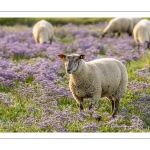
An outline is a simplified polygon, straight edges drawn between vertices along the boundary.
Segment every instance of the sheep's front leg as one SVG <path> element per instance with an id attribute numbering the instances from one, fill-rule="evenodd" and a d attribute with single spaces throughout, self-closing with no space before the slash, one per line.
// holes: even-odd
<path id="1" fill-rule="evenodd" d="M 119 31 L 118 33 L 118 37 L 120 37 L 121 33 Z"/>
<path id="2" fill-rule="evenodd" d="M 111 37 L 112 39 L 115 35 L 115 32 L 112 32 Z"/>
<path id="3" fill-rule="evenodd" d="M 89 110 L 91 110 L 93 117 L 97 119 L 99 122 L 101 120 L 101 116 L 97 115 L 96 110 L 95 112 L 95 107 L 98 102 L 100 98 L 100 96 L 98 95 L 96 95 L 91 98 L 91 103 L 89 107 Z"/>
<path id="4" fill-rule="evenodd" d="M 95 104 L 96 105 L 98 100 L 96 98 L 96 100 L 92 98 L 91 101 L 91 103 L 89 107 L 89 110 L 91 110 L 95 108 Z"/>
<path id="5" fill-rule="evenodd" d="M 80 98 L 79 109 L 80 107 L 80 112 L 83 111 L 84 111 L 83 102 L 83 98 Z"/>
<path id="6" fill-rule="evenodd" d="M 73 96 L 79 105 L 79 109 L 80 113 L 82 111 L 84 111 L 83 102 L 83 98 L 81 97 L 79 97 L 73 94 Z"/>
<path id="7" fill-rule="evenodd" d="M 96 104 L 98 104 L 98 102 L 101 96 L 101 94 L 97 95 L 93 95 L 93 97 L 91 97 L 90 101 L 91 103 L 89 107 L 89 110 L 91 110 L 95 108 Z"/>
<path id="8" fill-rule="evenodd" d="M 111 102 L 112 106 L 112 113 L 114 110 L 114 104 L 115 106 L 113 98 L 110 96 L 109 98 Z"/>
<path id="9" fill-rule="evenodd" d="M 129 34 L 127 35 L 132 36 L 132 33 L 130 32 L 127 33 Z"/>

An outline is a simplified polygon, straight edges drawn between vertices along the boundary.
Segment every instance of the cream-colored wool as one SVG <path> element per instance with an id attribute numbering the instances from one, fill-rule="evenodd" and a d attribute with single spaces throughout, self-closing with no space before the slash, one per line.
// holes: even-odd
<path id="1" fill-rule="evenodd" d="M 54 33 L 53 26 L 49 22 L 45 20 L 42 20 L 38 22 L 34 25 L 33 30 L 33 35 L 36 43 L 40 43 L 41 44 L 45 43 L 49 43 L 51 44 L 53 39 Z"/>
<path id="2" fill-rule="evenodd" d="M 131 31 L 132 33 L 135 26 L 141 19 L 142 18 L 127 18 L 131 20 L 132 26 L 132 31 Z"/>
<path id="3" fill-rule="evenodd" d="M 128 79 L 127 71 L 124 65 L 119 61 L 115 59 L 107 58 L 99 59 L 88 62 L 84 61 L 80 55 L 76 54 L 71 54 L 73 55 L 64 55 L 65 61 L 66 70 L 70 77 L 69 86 L 73 96 L 79 105 L 81 111 L 83 108 L 83 98 L 91 98 L 91 102 L 90 109 L 95 106 L 95 105 L 99 100 L 101 97 L 105 97 L 109 98 L 112 102 L 112 104 L 113 117 L 115 116 L 118 110 L 118 106 L 113 106 L 114 105 L 119 105 L 119 100 L 123 97 L 125 92 L 126 92 Z"/>
<path id="4" fill-rule="evenodd" d="M 104 29 L 102 35 L 104 38 L 105 34 L 109 33 L 113 33 L 113 37 L 115 33 L 119 33 L 118 34 L 119 37 L 121 33 L 126 33 L 126 32 L 130 35 L 132 35 L 133 29 L 136 24 L 142 19 L 140 18 L 114 18 L 110 20 L 108 24 Z"/>
<path id="5" fill-rule="evenodd" d="M 134 39 L 136 43 L 140 42 L 138 43 L 144 43 L 146 41 L 150 41 L 150 21 L 146 19 L 144 19 L 142 20 L 136 24 L 136 25 L 133 30 Z"/>

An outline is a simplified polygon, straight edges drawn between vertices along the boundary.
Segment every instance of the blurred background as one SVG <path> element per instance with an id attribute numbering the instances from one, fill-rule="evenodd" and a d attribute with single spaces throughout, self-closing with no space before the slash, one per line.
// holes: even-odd
<path id="1" fill-rule="evenodd" d="M 105 22 L 110 20 L 112 18 L 0 18 L 0 25 L 4 25 L 11 26 L 18 24 L 21 25 L 25 25 L 32 26 L 38 21 L 42 20 L 42 19 L 46 20 L 50 22 L 54 25 L 62 25 L 66 24 L 70 22 L 74 24 L 78 24 L 76 25 L 82 24 L 86 25 L 87 24 L 95 24 L 99 22 Z"/>

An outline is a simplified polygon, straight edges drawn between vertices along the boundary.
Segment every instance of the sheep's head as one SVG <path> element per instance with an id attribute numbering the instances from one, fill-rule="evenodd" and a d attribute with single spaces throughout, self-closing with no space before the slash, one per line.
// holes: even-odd
<path id="1" fill-rule="evenodd" d="M 85 55 L 74 54 L 70 55 L 59 54 L 58 57 L 62 59 L 60 60 L 63 60 L 65 63 L 66 72 L 69 74 L 71 74 L 77 71 L 78 70 L 81 59 L 84 59 Z"/>
<path id="2" fill-rule="evenodd" d="M 102 38 L 106 36 L 110 31 L 111 33 L 111 28 L 109 27 L 109 23 L 108 26 L 105 27 L 102 32 Z"/>
<path id="3" fill-rule="evenodd" d="M 107 34 L 103 32 L 101 37 L 103 37 L 101 38 L 105 37 L 105 34 Z"/>

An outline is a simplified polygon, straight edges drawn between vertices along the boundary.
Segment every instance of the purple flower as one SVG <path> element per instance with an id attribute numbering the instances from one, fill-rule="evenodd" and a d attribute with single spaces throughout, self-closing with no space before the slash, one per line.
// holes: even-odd
<path id="1" fill-rule="evenodd" d="M 126 33 L 121 36 L 112 38 L 108 36 L 104 38 L 100 39 L 102 30 L 107 24 L 107 22 L 102 23 L 87 25 L 77 25 L 70 23 L 60 26 L 55 27 L 55 37 L 53 42 L 51 45 L 47 44 L 36 44 L 32 34 L 32 27 L 20 26 L 8 27 L 7 32 L 5 27 L 1 26 L 0 37 L 0 87 L 1 91 L 0 96 L 0 101 L 3 107 L 3 109 L 12 110 L 12 107 L 18 106 L 21 102 L 23 103 L 22 110 L 26 109 L 28 115 L 17 116 L 19 117 L 12 125 L 16 125 L 20 121 L 26 128 L 39 127 L 39 131 L 60 132 L 68 132 L 72 129 L 68 127 L 77 123 L 81 124 L 79 131 L 86 132 L 98 132 L 101 126 L 107 125 L 112 129 L 120 129 L 124 131 L 136 130 L 137 129 L 141 131 L 145 125 L 142 117 L 130 113 L 127 107 L 121 109 L 119 115 L 115 118 L 109 118 L 109 112 L 103 114 L 104 118 L 107 118 L 105 122 L 104 120 L 95 123 L 90 120 L 90 116 L 97 118 L 98 114 L 96 112 L 92 112 L 87 111 L 79 113 L 71 107 L 68 107 L 68 103 L 72 103 L 73 97 L 68 85 L 69 83 L 69 76 L 66 74 L 63 62 L 56 55 L 62 53 L 66 54 L 77 53 L 86 55 L 85 60 L 88 61 L 95 59 L 106 58 L 114 58 L 120 61 L 126 65 L 133 60 L 135 61 L 141 59 L 143 55 L 148 53 L 148 50 L 143 45 L 138 49 L 133 37 L 129 37 Z M 149 64 L 145 64 L 145 66 L 141 69 L 136 70 L 136 76 L 140 77 L 140 81 L 137 80 L 129 81 L 128 85 L 128 89 L 137 96 L 139 96 L 138 100 L 133 98 L 133 103 L 130 105 L 141 111 L 142 115 L 146 118 L 150 117 L 149 97 L 148 90 L 150 86 L 149 78 L 150 76 Z M 1 126 L 7 125 L 11 125 L 11 122 L 7 121 L 6 122 L 0 121 Z M 128 124 L 125 123 L 126 117 L 128 117 Z M 144 90 L 143 94 L 140 93 Z M 66 105 L 64 101 L 64 100 L 66 100 Z M 19 98 L 20 102 L 17 101 Z"/>

